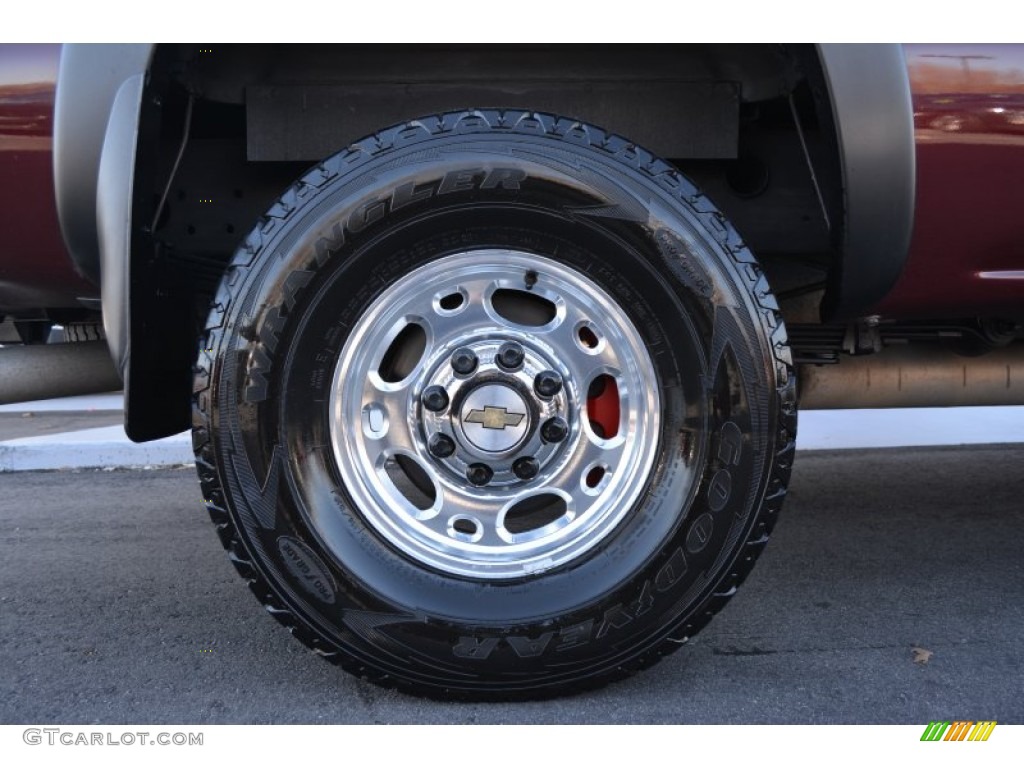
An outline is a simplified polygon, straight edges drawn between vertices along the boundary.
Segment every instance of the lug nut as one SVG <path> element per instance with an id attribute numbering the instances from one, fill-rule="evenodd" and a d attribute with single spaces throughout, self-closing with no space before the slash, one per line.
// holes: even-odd
<path id="1" fill-rule="evenodd" d="M 468 376 L 476 369 L 478 361 L 476 356 L 473 351 L 467 348 L 460 348 L 455 350 L 451 357 L 451 365 L 455 373 L 462 376 Z"/>
<path id="2" fill-rule="evenodd" d="M 515 475 L 522 480 L 529 480 L 534 478 L 539 472 L 539 462 L 533 457 L 528 456 L 518 458 L 513 462 L 512 469 Z"/>
<path id="3" fill-rule="evenodd" d="M 562 378 L 557 372 L 550 370 L 544 370 L 537 374 L 534 381 L 534 388 L 537 395 L 543 398 L 551 398 L 560 392 L 562 388 Z"/>
<path id="4" fill-rule="evenodd" d="M 466 475 L 469 482 L 476 486 L 484 486 L 488 484 L 493 476 L 493 470 L 485 464 L 479 463 L 470 464 L 466 471 Z"/>
<path id="5" fill-rule="evenodd" d="M 449 398 L 445 389 L 438 385 L 432 385 L 425 390 L 422 395 L 422 403 L 425 408 L 433 412 L 438 412 L 443 410 L 449 405 Z"/>
<path id="6" fill-rule="evenodd" d="M 430 439 L 428 445 L 429 452 L 436 458 L 446 458 L 452 455 L 455 451 L 456 447 L 454 441 L 446 435 L 438 433 L 433 435 Z"/>
<path id="7" fill-rule="evenodd" d="M 568 434 L 568 425 L 564 420 L 558 417 L 554 417 L 546 421 L 541 428 L 541 435 L 544 441 L 548 443 L 553 443 L 560 442 L 565 439 Z"/>
<path id="8" fill-rule="evenodd" d="M 521 346 L 513 342 L 509 342 L 502 345 L 498 351 L 495 360 L 500 367 L 508 371 L 513 371 L 518 369 L 522 366 L 524 358 L 524 352 Z"/>

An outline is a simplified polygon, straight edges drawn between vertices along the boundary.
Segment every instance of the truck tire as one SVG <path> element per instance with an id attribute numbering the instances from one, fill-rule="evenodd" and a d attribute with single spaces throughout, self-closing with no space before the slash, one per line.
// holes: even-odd
<path id="1" fill-rule="evenodd" d="M 63 327 L 63 336 L 62 341 L 66 343 L 77 343 L 95 341 L 101 341 L 106 339 L 102 323 L 98 322 L 89 323 L 87 322 L 80 323 L 66 323 Z"/>
<path id="2" fill-rule="evenodd" d="M 795 443 L 795 382 L 784 327 L 762 270 L 725 218 L 672 166 L 620 137 L 574 120 L 524 111 L 480 110 L 437 115 L 395 126 L 353 144 L 305 174 L 275 203 L 238 249 L 215 298 L 195 371 L 194 443 L 199 475 L 210 514 L 235 566 L 267 610 L 304 643 L 354 674 L 413 693 L 449 699 L 540 698 L 602 685 L 648 666 L 688 641 L 735 592 L 768 539 L 786 490 Z"/>

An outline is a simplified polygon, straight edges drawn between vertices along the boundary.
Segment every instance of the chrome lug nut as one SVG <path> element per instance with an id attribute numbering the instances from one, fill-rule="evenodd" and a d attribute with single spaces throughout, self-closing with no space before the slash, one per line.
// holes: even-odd
<path id="1" fill-rule="evenodd" d="M 541 427 L 541 436 L 544 441 L 548 443 L 553 443 L 560 442 L 565 439 L 569 432 L 568 424 L 562 419 L 557 416 L 546 421 Z"/>
<path id="2" fill-rule="evenodd" d="M 488 484 L 493 477 L 493 470 L 485 464 L 479 463 L 470 464 L 466 471 L 467 480 L 472 484 L 476 486 L 484 486 Z"/>
<path id="3" fill-rule="evenodd" d="M 434 385 L 427 388 L 422 395 L 422 402 L 424 407 L 428 410 L 434 412 L 439 412 L 445 409 L 449 403 L 449 398 L 445 389 L 438 385 Z"/>
<path id="4" fill-rule="evenodd" d="M 518 458 L 513 462 L 512 469 L 515 475 L 522 480 L 529 480 L 535 478 L 539 471 L 539 462 L 533 457 L 528 456 Z"/>
<path id="5" fill-rule="evenodd" d="M 500 347 L 495 358 L 497 365 L 507 371 L 511 371 L 518 370 L 522 365 L 524 360 L 525 354 L 521 346 L 513 342 L 507 342 Z"/>
<path id="6" fill-rule="evenodd" d="M 450 361 L 452 368 L 457 375 L 463 376 L 467 376 L 473 373 L 477 366 L 478 362 L 476 355 L 472 350 L 463 347 L 455 350 L 452 355 Z"/>
<path id="7" fill-rule="evenodd" d="M 546 399 L 553 397 L 561 391 L 562 387 L 562 378 L 557 372 L 550 370 L 544 370 L 537 374 L 534 381 L 534 389 L 537 395 Z"/>
<path id="8" fill-rule="evenodd" d="M 456 446 L 453 440 L 447 435 L 438 433 L 431 437 L 428 444 L 428 450 L 434 457 L 443 459 L 452 455 L 456 451 Z"/>

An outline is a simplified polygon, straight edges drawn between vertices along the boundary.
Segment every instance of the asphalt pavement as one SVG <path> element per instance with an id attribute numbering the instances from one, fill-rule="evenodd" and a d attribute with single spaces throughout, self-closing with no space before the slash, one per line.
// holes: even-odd
<path id="1" fill-rule="evenodd" d="M 923 725 L 938 718 L 1024 723 L 1024 501 L 1024 446 L 985 446 L 800 453 L 788 501 L 773 540 L 736 598 L 688 645 L 647 672 L 600 691 L 547 702 L 476 704 L 437 703 L 386 691 L 350 676 L 310 653 L 263 611 L 229 564 L 203 509 L 192 470 L 23 472 L 0 475 L 0 723 L 902 723 Z"/>

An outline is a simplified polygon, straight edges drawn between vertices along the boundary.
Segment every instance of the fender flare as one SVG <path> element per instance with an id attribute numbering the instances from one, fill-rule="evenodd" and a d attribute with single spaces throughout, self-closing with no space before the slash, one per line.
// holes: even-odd
<path id="1" fill-rule="evenodd" d="M 894 286 L 907 260 L 914 218 L 916 174 L 913 110 L 908 72 L 902 46 L 895 44 L 821 44 L 817 47 L 832 106 L 842 171 L 845 226 L 840 240 L 841 262 L 828 292 L 823 314 L 834 319 L 855 317 L 882 299 Z"/>
<path id="2" fill-rule="evenodd" d="M 82 274 L 96 283 L 100 283 L 100 265 L 96 215 L 97 205 L 97 183 L 101 152 L 107 131 L 110 112 L 117 93 L 123 83 L 133 76 L 146 74 L 154 46 L 150 44 L 70 44 L 62 46 L 55 98 L 53 138 L 54 178 L 58 215 L 63 236 L 74 263 Z"/>
<path id="3" fill-rule="evenodd" d="M 104 326 L 112 356 L 123 377 L 127 351 L 127 283 L 132 180 L 141 88 L 155 46 L 151 44 L 70 44 L 62 47 L 55 99 L 53 139 L 54 181 L 59 222 L 71 259 L 80 273 L 101 286 Z M 101 157 L 107 167 L 101 178 Z"/>

